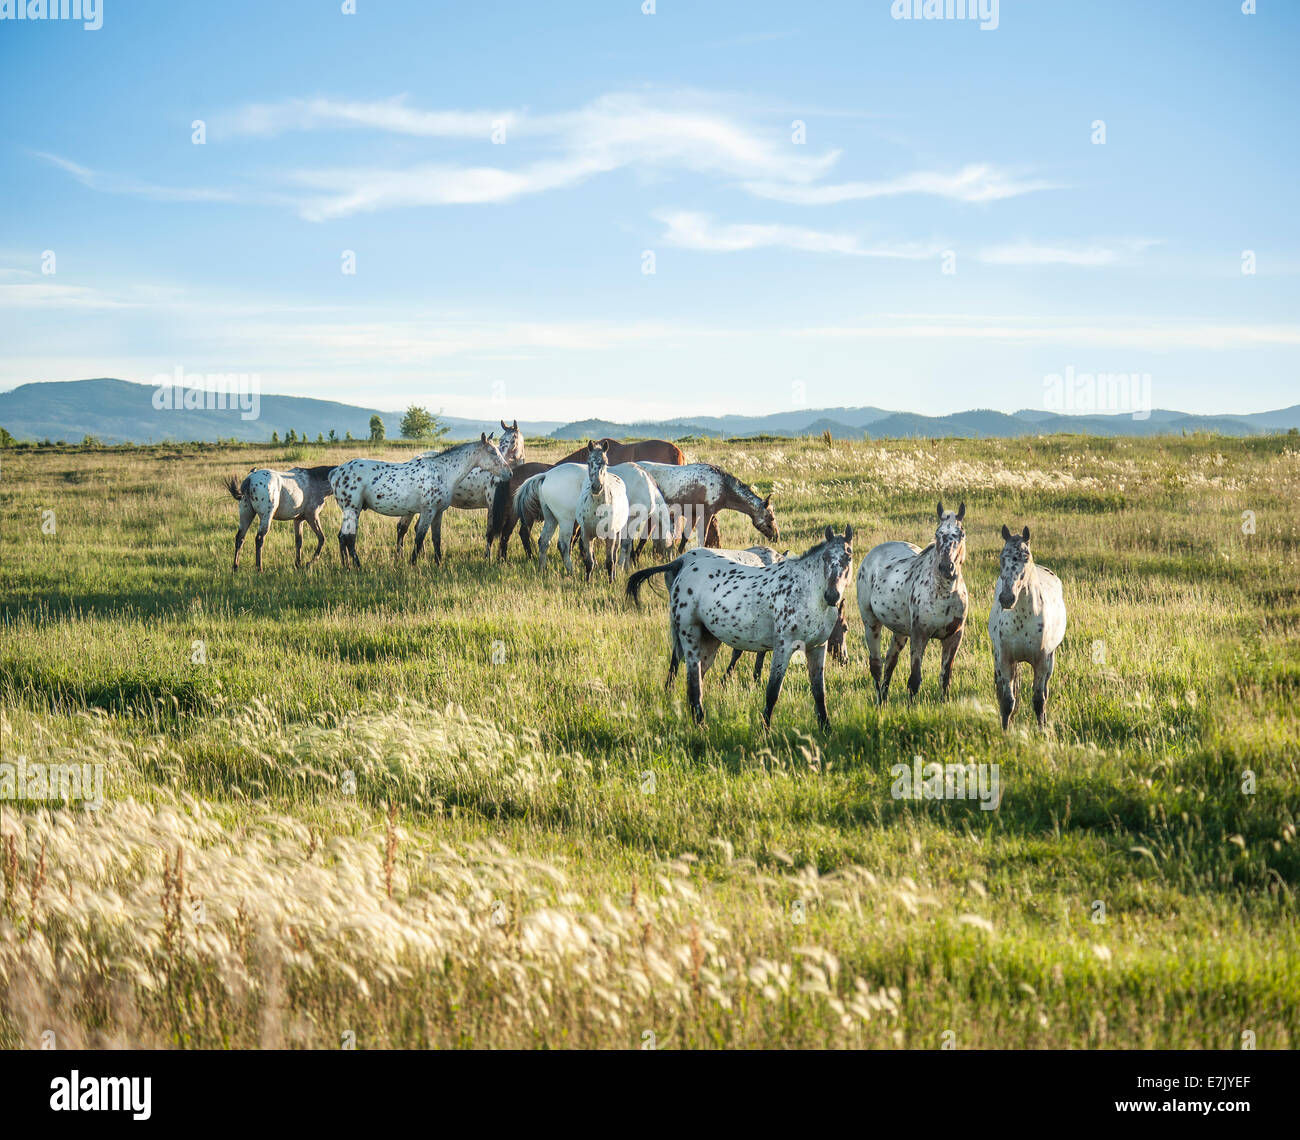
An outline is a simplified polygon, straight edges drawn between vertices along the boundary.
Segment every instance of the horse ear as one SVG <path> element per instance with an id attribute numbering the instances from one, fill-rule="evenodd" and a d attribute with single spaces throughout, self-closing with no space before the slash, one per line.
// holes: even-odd
<path id="1" fill-rule="evenodd" d="M 512 421 L 512 429 L 517 433 L 519 429 L 518 421 L 516 419 Z"/>
<path id="2" fill-rule="evenodd" d="M 834 538 L 834 533 L 833 528 L 828 524 L 825 529 L 825 537 L 827 541 L 832 541 Z"/>
<path id="3" fill-rule="evenodd" d="M 481 433 L 481 442 L 486 443 L 488 438 L 486 433 Z"/>
<path id="4" fill-rule="evenodd" d="M 959 522 L 963 521 L 965 509 L 965 504 L 963 500 L 959 507 L 959 511 L 957 512 L 956 519 Z"/>
<path id="5" fill-rule="evenodd" d="M 772 495 L 769 493 L 763 501 L 763 507 L 769 507 L 771 503 Z"/>
<path id="6" fill-rule="evenodd" d="M 851 523 L 846 525 L 845 536 L 845 545 L 847 546 L 851 544 L 853 537 L 853 529 Z"/>
<path id="7" fill-rule="evenodd" d="M 1022 537 L 1026 544 L 1030 541 L 1030 528 L 1026 525 L 1023 530 L 1023 534 Z"/>
<path id="8" fill-rule="evenodd" d="M 506 431 L 510 430 L 504 422 L 503 418 L 500 422 L 501 430 Z"/>
<path id="9" fill-rule="evenodd" d="M 586 449 L 589 454 L 594 448 L 594 442 L 589 439 L 586 444 Z"/>
<path id="10" fill-rule="evenodd" d="M 1011 540 L 1011 533 L 1006 524 L 1002 525 L 1001 534 L 1004 542 Z"/>

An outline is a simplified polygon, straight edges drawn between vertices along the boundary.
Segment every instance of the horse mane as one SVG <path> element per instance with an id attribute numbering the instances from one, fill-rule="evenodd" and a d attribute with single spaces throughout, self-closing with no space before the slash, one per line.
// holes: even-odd
<path id="1" fill-rule="evenodd" d="M 337 465 L 327 464 L 303 469 L 308 475 L 314 479 L 326 479 Z"/>
<path id="2" fill-rule="evenodd" d="M 731 473 L 711 464 L 706 464 L 720 474 L 728 491 L 745 501 L 749 502 L 751 506 L 758 506 L 762 504 L 762 498 L 748 485 Z"/>
<path id="3" fill-rule="evenodd" d="M 472 440 L 462 443 L 454 444 L 440 451 L 435 449 L 430 449 L 421 453 L 417 458 L 436 458 L 449 455 L 454 452 L 479 445 L 482 440 Z"/>

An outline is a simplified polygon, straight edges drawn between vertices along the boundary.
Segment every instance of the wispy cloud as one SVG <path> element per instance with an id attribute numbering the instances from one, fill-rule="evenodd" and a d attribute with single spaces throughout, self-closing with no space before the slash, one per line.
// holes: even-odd
<path id="1" fill-rule="evenodd" d="M 989 264 L 1016 266 L 1062 265 L 1085 267 L 1103 267 L 1131 262 L 1138 254 L 1159 243 L 1151 239 L 1128 239 L 1120 241 L 1081 245 L 1057 244 L 1041 244 L 1023 240 L 1012 243 L 984 248 L 976 256 L 977 260 Z"/>
<path id="2" fill-rule="evenodd" d="M 830 232 L 783 224 L 716 224 L 708 215 L 686 211 L 660 212 L 656 217 L 667 227 L 661 240 L 668 245 L 694 250 L 716 252 L 734 252 L 772 247 L 782 247 L 805 252 L 824 253 L 863 257 L 918 259 L 936 255 L 940 248 L 913 244 L 890 245 L 866 244 L 856 233 Z"/>
<path id="3" fill-rule="evenodd" d="M 999 168 L 990 164 L 971 164 L 953 173 L 919 171 L 884 180 L 848 182 L 824 185 L 799 185 L 760 181 L 746 182 L 746 189 L 757 196 L 798 205 L 825 205 L 903 195 L 931 195 L 969 203 L 997 201 L 1043 190 L 1063 188 L 1059 184 Z"/>
<path id="4" fill-rule="evenodd" d="M 45 152 L 35 152 L 37 157 L 65 171 L 87 188 L 103 192 L 128 195 L 159 201 L 182 202 L 234 202 L 247 199 L 248 195 L 235 190 L 209 187 L 171 187 L 150 183 L 89 168 L 63 157 Z"/>

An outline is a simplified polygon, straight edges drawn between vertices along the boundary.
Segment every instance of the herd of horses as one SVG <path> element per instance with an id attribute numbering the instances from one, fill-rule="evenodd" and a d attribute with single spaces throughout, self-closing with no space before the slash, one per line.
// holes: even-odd
<path id="1" fill-rule="evenodd" d="M 612 583 L 618 571 L 636 562 L 647 541 L 661 557 L 677 546 L 677 558 L 630 574 L 625 594 L 638 605 L 644 582 L 662 575 L 668 591 L 670 657 L 666 688 L 684 664 L 693 718 L 704 723 L 702 683 L 721 645 L 733 649 L 724 682 L 744 652 L 756 653 L 755 680 L 771 654 L 763 722 L 768 726 L 789 665 L 798 652 L 805 656 L 818 723 L 828 729 L 824 676 L 826 653 L 846 659 L 844 605 L 853 566 L 852 526 L 839 535 L 828 525 L 822 540 L 798 557 L 763 546 L 722 550 L 716 516 L 725 509 L 744 513 L 762 536 L 775 543 L 780 535 L 770 495 L 763 497 L 736 476 L 710 463 L 688 463 L 679 448 L 667 441 L 590 441 L 553 465 L 525 462 L 523 436 L 516 420 L 501 432 L 398 463 L 359 458 L 337 465 L 286 470 L 254 469 L 241 481 L 229 476 L 225 486 L 241 507 L 232 569 L 256 517 L 256 569 L 262 570 L 262 544 L 273 518 L 295 522 L 296 564 L 302 566 L 302 527 L 306 522 L 319 541 L 309 563 L 324 549 L 320 510 L 331 496 L 343 510 L 338 545 L 344 567 L 361 565 L 355 544 L 360 513 L 368 510 L 397 519 L 396 556 L 413 521 L 418 520 L 410 560 L 415 564 L 431 529 L 435 562 L 441 562 L 441 518 L 448 508 L 487 510 L 486 555 L 506 558 L 509 539 L 517 526 L 526 552 L 544 572 L 549 544 L 556 540 L 566 569 L 574 573 L 571 551 L 576 540 L 588 580 L 602 546 L 605 572 Z M 934 541 L 923 549 L 909 542 L 887 541 L 869 550 L 857 570 L 856 593 L 877 700 L 884 704 L 900 653 L 910 644 L 909 699 L 918 695 L 925 647 L 936 639 L 941 645 L 940 699 L 946 699 L 970 609 L 963 571 L 966 552 L 965 503 L 954 513 L 938 503 Z M 1061 580 L 1031 557 L 1029 527 L 1017 535 L 1004 525 L 1002 556 L 988 623 L 1002 726 L 1008 728 L 1019 702 L 1019 666 L 1033 668 L 1033 711 L 1045 727 L 1049 685 L 1067 622 Z M 543 526 L 534 556 L 531 529 L 540 522 Z M 889 649 L 882 657 L 882 633 L 891 632 Z"/>

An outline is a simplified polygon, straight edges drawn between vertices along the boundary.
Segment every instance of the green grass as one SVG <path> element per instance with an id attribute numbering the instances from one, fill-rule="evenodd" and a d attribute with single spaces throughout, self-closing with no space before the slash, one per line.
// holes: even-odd
<path id="1" fill-rule="evenodd" d="M 761 692 L 743 667 L 724 689 L 717 669 L 704 682 L 708 724 L 698 729 L 684 713 L 684 686 L 665 694 L 666 622 L 661 594 L 631 609 L 617 589 L 525 565 L 482 560 L 482 513 L 453 512 L 444 523 L 444 566 L 393 564 L 393 520 L 362 519 L 359 573 L 339 569 L 332 506 L 321 561 L 296 573 L 289 524 L 274 524 L 263 574 L 228 570 L 236 509 L 217 481 L 227 471 L 308 461 L 285 447 L 7 451 L 0 483 L 4 532 L 0 701 L 5 758 L 103 762 L 107 803 L 99 813 L 0 803 L 7 863 L 0 943 L 0 1044 L 32 1045 L 45 1029 L 84 1044 L 334 1045 L 350 1030 L 360 1046 L 640 1046 L 818 1046 L 937 1047 L 951 1030 L 959 1047 L 1234 1047 L 1251 1031 L 1262 1048 L 1300 1045 L 1300 949 L 1297 937 L 1300 648 L 1300 457 L 1292 440 L 1198 437 L 1147 440 L 1049 439 L 878 443 L 699 441 L 688 449 L 774 494 L 785 549 L 810 546 L 826 524 L 854 523 L 858 554 L 886 538 L 928 542 L 936 499 L 967 501 L 969 621 L 947 705 L 937 702 L 937 649 L 930 650 L 917 703 L 873 703 L 855 604 L 849 599 L 851 662 L 828 669 L 831 733 L 817 732 L 806 677 L 792 668 L 768 735 L 760 729 Z M 1025 721 L 1004 735 L 998 723 L 986 624 L 1003 523 L 1032 526 L 1035 556 L 1063 578 L 1070 615 L 1045 732 Z M 890 767 L 913 758 L 999 764 L 1003 802 L 895 800 Z M 722 516 L 727 546 L 759 541 L 745 518 Z M 307 448 L 314 463 L 367 453 L 361 444 Z M 182 887 L 163 878 L 164 853 L 183 852 Z M 557 458 L 565 449 L 532 443 L 528 458 Z"/>

